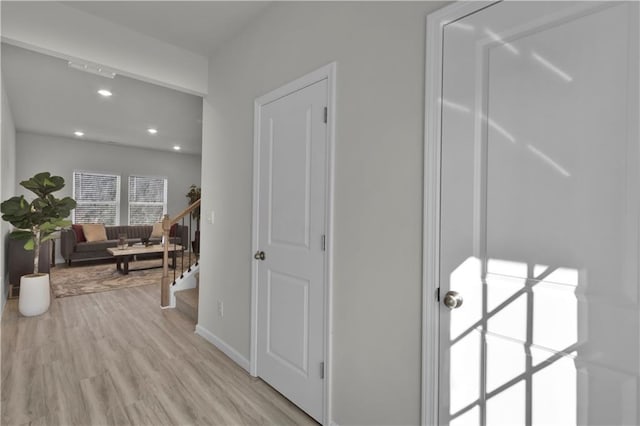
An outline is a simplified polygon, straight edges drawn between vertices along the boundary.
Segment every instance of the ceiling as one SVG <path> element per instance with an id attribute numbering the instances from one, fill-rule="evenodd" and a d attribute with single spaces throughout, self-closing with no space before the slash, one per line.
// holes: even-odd
<path id="1" fill-rule="evenodd" d="M 62 3 L 144 34 L 173 45 L 208 57 L 224 42 L 235 35 L 264 12 L 271 2 L 264 1 L 100 1 L 68 1 Z"/>
<path id="2" fill-rule="evenodd" d="M 175 145 L 180 145 L 180 153 L 201 154 L 202 114 L 202 98 L 119 75 L 111 79 L 70 68 L 64 60 L 2 43 L 2 75 L 17 130 L 73 138 L 76 130 L 85 132 L 80 139 L 153 149 L 172 151 Z M 266 10 L 271 2 L 201 1 L 69 1 L 66 5 L 203 56 L 209 56 L 223 43 L 238 33 Z M 105 99 L 96 93 L 105 88 L 114 95 Z M 150 127 L 157 128 L 158 133 L 152 136 L 146 131 Z"/>
<path id="3" fill-rule="evenodd" d="M 176 144 L 182 153 L 201 154 L 202 114 L 202 98 L 119 75 L 112 79 L 70 68 L 65 60 L 9 45 L 2 44 L 2 75 L 16 129 L 22 131 L 153 149 L 172 151 Z M 114 94 L 106 99 L 96 92 L 101 89 L 108 89 Z M 146 130 L 151 127 L 157 129 L 157 134 L 152 135 Z M 85 133 L 81 138 L 74 136 L 76 129 Z"/>

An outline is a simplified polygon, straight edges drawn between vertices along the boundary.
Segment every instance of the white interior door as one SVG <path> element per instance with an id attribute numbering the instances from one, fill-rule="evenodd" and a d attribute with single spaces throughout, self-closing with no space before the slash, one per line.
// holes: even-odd
<path id="1" fill-rule="evenodd" d="M 639 323 L 639 145 L 638 2 L 500 2 L 444 26 L 442 99 L 440 247 L 440 354 L 439 423 L 455 425 L 639 425 L 640 328 Z M 449 291 L 459 292 L 463 304 L 451 311 L 443 302 L 458 303 Z"/>
<path id="2" fill-rule="evenodd" d="M 257 270 L 258 317 L 257 374 L 267 382 L 317 420 L 322 421 L 323 406 L 325 253 L 324 249 L 327 143 L 327 127 L 325 121 L 328 92 L 326 78 L 260 107 L 258 213 Z"/>

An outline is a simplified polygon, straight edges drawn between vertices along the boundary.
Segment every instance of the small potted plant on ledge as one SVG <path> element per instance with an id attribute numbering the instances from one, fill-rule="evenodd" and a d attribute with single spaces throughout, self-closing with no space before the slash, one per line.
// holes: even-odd
<path id="1" fill-rule="evenodd" d="M 65 219 L 76 206 L 76 202 L 70 197 L 59 199 L 54 197 L 52 193 L 58 191 L 64 187 L 64 179 L 59 176 L 53 176 L 48 172 L 42 172 L 25 181 L 20 182 L 21 186 L 34 193 L 37 197 L 29 203 L 23 195 L 12 197 L 0 204 L 0 210 L 3 219 L 17 228 L 9 234 L 9 238 L 25 240 L 24 249 L 34 251 L 34 264 L 33 273 L 21 277 L 20 285 L 19 308 L 20 313 L 25 316 L 33 316 L 42 314 L 48 310 L 50 302 L 49 274 L 39 273 L 39 256 L 41 243 L 53 238 L 53 233 L 71 225 L 71 221 Z"/>
<path id="2" fill-rule="evenodd" d="M 201 210 L 200 206 L 192 211 L 192 217 L 196 223 L 196 230 L 194 234 L 194 239 L 192 242 L 192 248 L 195 254 L 199 254 L 200 230 L 200 220 Z M 201 188 L 195 185 L 190 185 L 189 191 L 186 195 L 189 201 L 189 205 L 191 205 L 195 202 L 201 198 Z"/>

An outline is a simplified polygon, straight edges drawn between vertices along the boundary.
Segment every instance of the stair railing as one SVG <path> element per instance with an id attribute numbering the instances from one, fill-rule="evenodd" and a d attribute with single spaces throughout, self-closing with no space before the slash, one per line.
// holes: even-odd
<path id="1" fill-rule="evenodd" d="M 193 212 L 200 208 L 200 200 L 197 200 L 173 218 L 166 215 L 162 219 L 163 237 L 163 264 L 161 284 L 161 307 L 167 307 L 170 303 L 170 286 L 172 282 L 175 283 L 178 278 L 183 276 L 185 272 L 190 271 L 192 266 L 198 265 L 199 255 L 199 240 L 197 237 L 193 244 L 190 243 L 194 221 L 196 226 L 196 233 L 199 233 L 200 227 L 200 217 L 199 210 L 194 216 Z M 177 245 L 177 237 L 171 241 L 170 231 L 172 226 L 180 222 L 182 226 L 187 226 L 185 223 L 188 217 L 188 231 L 189 236 L 187 241 L 181 241 L 181 245 Z M 173 262 L 173 278 L 172 280 L 169 271 L 169 255 L 170 251 Z M 180 272 L 178 274 L 178 268 L 180 268 Z"/>

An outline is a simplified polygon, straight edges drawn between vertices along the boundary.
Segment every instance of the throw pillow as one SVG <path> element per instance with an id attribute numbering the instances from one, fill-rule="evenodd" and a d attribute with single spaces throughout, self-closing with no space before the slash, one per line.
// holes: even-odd
<path id="1" fill-rule="evenodd" d="M 76 242 L 86 242 L 86 239 L 83 230 L 83 225 L 81 224 L 73 224 L 72 227 L 76 237 Z"/>
<path id="2" fill-rule="evenodd" d="M 83 224 L 82 227 L 86 241 L 89 242 L 107 241 L 106 230 L 104 224 Z"/>
<path id="3" fill-rule="evenodd" d="M 170 237 L 174 237 L 176 236 L 177 228 L 178 224 L 177 223 L 171 226 L 169 235 Z"/>
<path id="4" fill-rule="evenodd" d="M 153 225 L 152 233 L 151 231 L 150 239 L 151 238 L 162 238 L 163 234 L 162 222 L 158 222 Z"/>

